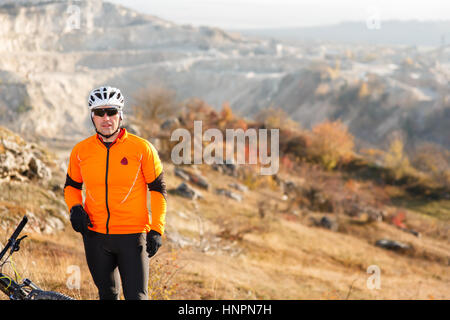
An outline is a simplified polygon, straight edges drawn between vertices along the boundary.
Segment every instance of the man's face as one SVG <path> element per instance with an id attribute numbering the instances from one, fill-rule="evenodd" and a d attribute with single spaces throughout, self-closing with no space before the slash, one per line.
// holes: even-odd
<path id="1" fill-rule="evenodd" d="M 119 110 L 115 107 L 111 106 L 104 106 L 104 107 L 93 109 L 94 113 L 93 118 L 94 123 L 96 127 L 99 132 L 105 135 L 109 135 L 116 131 L 118 127 L 120 119 L 119 112 L 114 115 L 108 115 L 108 112 L 115 110 Z M 96 114 L 96 113 L 105 113 L 102 115 Z M 108 111 L 106 112 L 102 112 L 101 110 Z"/>

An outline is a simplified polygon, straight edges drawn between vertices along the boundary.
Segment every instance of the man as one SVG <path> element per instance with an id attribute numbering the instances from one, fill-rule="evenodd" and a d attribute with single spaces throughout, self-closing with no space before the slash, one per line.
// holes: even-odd
<path id="1" fill-rule="evenodd" d="M 87 263 L 94 282 L 98 289 L 100 299 L 119 299 L 120 278 L 125 299 L 148 300 L 148 286 L 149 258 L 153 256 L 162 244 L 161 237 L 164 233 L 166 206 L 166 190 L 162 165 L 157 152 L 153 145 L 145 139 L 129 133 L 121 125 L 123 117 L 124 98 L 119 89 L 107 86 L 95 89 L 90 93 L 88 102 L 92 122 L 96 130 L 96 134 L 78 143 L 71 152 L 64 190 L 65 201 L 70 211 L 70 218 L 73 230 L 82 233 Z M 150 222 L 147 206 L 147 187 L 150 191 L 152 217 Z M 82 192 L 83 183 L 86 191 L 84 206 Z"/>

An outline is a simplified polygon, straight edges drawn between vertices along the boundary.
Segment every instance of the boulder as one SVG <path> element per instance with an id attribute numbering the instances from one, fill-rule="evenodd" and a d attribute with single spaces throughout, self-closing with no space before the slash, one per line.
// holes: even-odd
<path id="1" fill-rule="evenodd" d="M 288 194 L 295 191 L 298 187 L 297 186 L 294 182 L 290 181 L 281 181 L 281 186 L 283 193 Z"/>
<path id="2" fill-rule="evenodd" d="M 176 189 L 170 189 L 169 192 L 170 194 L 174 194 L 191 200 L 195 200 L 202 197 L 201 193 L 192 188 L 186 183 L 182 182 Z"/>
<path id="3" fill-rule="evenodd" d="M 244 185 L 237 183 L 230 183 L 228 186 L 239 191 L 244 192 L 244 193 L 248 191 L 248 187 Z"/>
<path id="4" fill-rule="evenodd" d="M 377 241 L 376 240 L 375 246 L 376 246 L 389 250 L 400 252 L 407 251 L 413 248 L 412 247 L 412 246 L 408 244 L 388 239 L 381 239 Z"/>
<path id="5" fill-rule="evenodd" d="M 192 173 L 186 170 L 179 168 L 175 168 L 174 171 L 175 175 L 181 178 L 186 181 L 188 181 L 202 188 L 203 189 L 208 190 L 209 188 L 209 183 L 205 177 L 198 173 Z"/>
<path id="6" fill-rule="evenodd" d="M 128 124 L 123 127 L 130 133 L 136 135 L 141 136 L 141 132 L 138 126 L 134 124 Z"/>
<path id="7" fill-rule="evenodd" d="M 26 171 L 28 179 L 35 179 L 35 178 L 46 181 L 50 179 L 52 175 L 51 170 L 47 167 L 46 167 L 44 163 L 38 159 L 32 156 L 28 164 L 28 170 Z"/>
<path id="8" fill-rule="evenodd" d="M 189 181 L 190 180 L 189 176 L 184 170 L 179 168 L 175 168 L 174 170 L 175 176 L 177 176 L 186 181 Z"/>
<path id="9" fill-rule="evenodd" d="M 356 217 L 362 222 L 378 222 L 383 221 L 386 217 L 386 213 L 384 210 L 367 205 L 361 203 L 357 201 L 351 200 L 345 200 L 341 202 L 341 205 L 345 214 L 352 217 Z"/>
<path id="10" fill-rule="evenodd" d="M 180 123 L 178 119 L 179 118 L 171 118 L 173 119 L 168 119 L 163 122 L 160 126 L 161 130 L 169 130 L 179 125 Z"/>
<path id="11" fill-rule="evenodd" d="M 334 219 L 329 218 L 325 216 L 323 216 L 319 222 L 319 226 L 333 231 L 337 231 L 338 229 L 338 224 L 336 220 Z"/>
<path id="12" fill-rule="evenodd" d="M 417 231 L 412 229 L 401 229 L 405 232 L 412 234 L 417 237 L 420 238 L 421 238 L 421 236 L 420 232 Z"/>
<path id="13" fill-rule="evenodd" d="M 38 150 L 34 144 L 28 144 L 16 134 L 4 128 L 0 128 L 0 180 L 16 180 L 20 181 L 33 180 L 40 180 L 46 182 L 50 180 L 52 176 L 52 172 L 40 158 L 43 156 L 40 150 Z"/>
<path id="14" fill-rule="evenodd" d="M 197 173 L 191 173 L 189 174 L 190 182 L 191 182 L 204 189 L 207 190 L 209 189 L 209 184 L 206 178 L 201 175 Z"/>
<path id="15" fill-rule="evenodd" d="M 242 200 L 242 196 L 238 194 L 232 192 L 226 189 L 220 188 L 218 189 L 216 189 L 216 194 L 221 195 L 225 195 L 225 196 L 239 202 L 243 201 Z"/>
<path id="16" fill-rule="evenodd" d="M 217 164 L 213 164 L 212 167 L 214 170 L 219 171 L 219 172 L 230 176 L 237 177 L 238 175 L 238 167 L 236 164 L 232 163 L 228 163 L 228 164 L 224 162 L 223 163 Z"/>
<path id="17" fill-rule="evenodd" d="M 179 234 L 177 231 L 173 230 L 167 230 L 165 233 L 167 240 L 179 248 L 183 248 L 187 246 L 191 246 L 193 245 L 193 241 Z"/>
<path id="18" fill-rule="evenodd" d="M 43 228 L 41 229 L 44 234 L 51 234 L 55 232 L 55 231 L 59 231 L 64 230 L 65 226 L 63 221 L 60 219 L 56 217 L 50 216 L 45 219 L 45 223 L 43 224 Z"/>
<path id="19" fill-rule="evenodd" d="M 308 200 L 308 208 L 312 211 L 322 212 L 326 213 L 335 212 L 335 204 L 333 199 L 327 194 L 321 190 L 313 186 L 302 190 L 303 197 Z"/>

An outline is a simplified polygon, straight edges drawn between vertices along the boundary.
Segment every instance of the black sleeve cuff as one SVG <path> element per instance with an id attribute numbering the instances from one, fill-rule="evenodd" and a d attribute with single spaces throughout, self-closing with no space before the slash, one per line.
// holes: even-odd
<path id="1" fill-rule="evenodd" d="M 148 184 L 149 191 L 153 191 L 160 192 L 166 200 L 167 195 L 166 186 L 166 184 L 164 178 L 164 174 L 162 171 L 161 173 L 153 182 L 149 183 Z"/>
<path id="2" fill-rule="evenodd" d="M 82 185 L 83 185 L 82 181 L 81 183 L 74 181 L 67 173 L 66 177 L 66 181 L 63 189 L 64 189 L 68 186 L 70 186 L 80 190 L 82 190 Z"/>

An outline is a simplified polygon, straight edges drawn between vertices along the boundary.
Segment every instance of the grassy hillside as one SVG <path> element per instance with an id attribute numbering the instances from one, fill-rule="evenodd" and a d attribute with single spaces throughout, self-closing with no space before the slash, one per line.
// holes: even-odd
<path id="1" fill-rule="evenodd" d="M 241 204 L 223 196 L 203 191 L 204 199 L 194 201 L 175 196 L 169 196 L 169 209 L 167 215 L 167 233 L 164 238 L 164 246 L 151 261 L 151 275 L 150 290 L 152 297 L 159 299 L 432 299 L 449 299 L 448 279 L 448 271 L 450 252 L 448 244 L 448 224 L 438 218 L 408 210 L 408 224 L 415 226 L 423 233 L 421 239 L 402 231 L 388 222 L 364 223 L 346 216 L 339 216 L 339 228 L 337 232 L 311 225 L 310 218 L 322 214 L 305 210 L 298 213 L 283 212 L 284 204 L 281 192 L 267 187 L 247 191 Z M 96 299 L 96 292 L 85 262 L 81 237 L 66 224 L 66 229 L 49 235 L 39 234 L 28 229 L 29 239 L 24 242 L 21 251 L 13 257 L 17 270 L 22 277 L 28 277 L 46 289 L 59 290 L 80 299 Z M 414 249 L 410 252 L 398 253 L 374 246 L 375 241 L 384 237 L 412 244 Z M 204 166 L 200 169 L 215 188 L 236 180 Z M 367 268 L 371 265 L 378 265 L 381 270 L 381 290 L 369 290 L 366 285 L 368 277 Z M 66 286 L 71 265 L 79 265 L 82 278 L 80 290 L 69 290 Z M 173 174 L 173 167 L 168 163 L 166 167 L 169 186 L 177 185 L 182 180 Z M 265 216 L 261 217 L 258 208 L 259 203 L 265 203 Z M 176 235 L 186 241 L 182 248 L 179 241 L 169 241 Z M 2 229 L 0 234 L 3 243 L 12 229 L 7 233 Z M 11 212 L 11 219 L 18 220 L 21 214 Z"/>
<path id="2" fill-rule="evenodd" d="M 291 163 L 283 159 L 280 170 L 276 176 L 260 176 L 252 166 L 242 166 L 235 177 L 218 171 L 213 166 L 203 165 L 178 167 L 191 174 L 201 174 L 209 183 L 209 189 L 205 190 L 193 183 L 187 183 L 202 194 L 202 198 L 192 200 L 170 193 L 168 197 L 167 228 L 163 239 L 164 245 L 151 261 L 149 292 L 152 299 L 450 299 L 448 267 L 450 263 L 449 228 L 450 209 L 446 198 L 423 198 L 408 190 L 411 184 L 387 183 L 389 175 L 369 172 L 362 166 L 338 166 L 332 171 L 314 161 L 295 161 Z M 22 216 L 31 214 L 33 218 L 23 233 L 30 235 L 22 244 L 22 249 L 12 257 L 14 264 L 5 265 L 3 272 L 29 278 L 45 289 L 61 291 L 78 299 L 97 299 L 97 293 L 86 264 L 81 236 L 71 229 L 62 194 L 65 173 L 57 164 L 58 158 L 48 150 L 48 164 L 54 162 L 52 179 L 44 184 L 38 180 L 19 182 L 0 182 L 0 242 L 5 242 Z M 173 189 L 185 181 L 175 173 L 175 166 L 169 161 L 164 161 L 168 189 Z M 375 245 L 379 239 L 397 240 L 409 245 L 409 249 L 397 251 L 388 250 Z M 371 275 L 367 271 L 372 264 L 378 266 L 381 272 L 381 289 L 369 289 L 367 283 Z M 81 273 L 80 289 L 69 289 L 66 284 L 73 274 L 73 266 L 78 266 Z M 50 216 L 59 217 L 65 228 L 46 228 Z M 242 201 L 237 201 L 217 192 L 221 187 L 242 196 Z M 334 223 L 330 230 L 319 223 L 324 216 Z M 233 182 L 247 187 L 248 191 L 240 191 L 229 187 Z M 381 221 L 370 217 L 375 209 L 380 211 Z M 421 236 L 417 236 L 406 230 L 413 230 Z M 58 154 L 64 157 L 64 153 L 58 148 Z M 357 205 L 356 213 L 350 209 Z"/>

